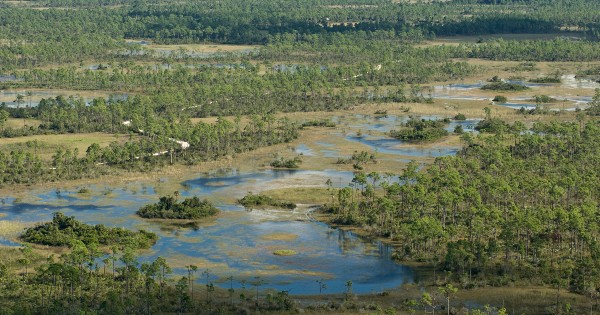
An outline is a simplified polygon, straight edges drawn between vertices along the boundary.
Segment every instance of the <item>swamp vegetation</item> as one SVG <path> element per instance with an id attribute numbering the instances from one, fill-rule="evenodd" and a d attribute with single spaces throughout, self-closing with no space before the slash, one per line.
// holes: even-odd
<path id="1" fill-rule="evenodd" d="M 0 314 L 197 314 L 313 311 L 328 312 L 507 314 L 507 305 L 526 304 L 521 295 L 486 307 L 477 293 L 499 288 L 512 288 L 514 292 L 531 286 L 548 293 L 537 306 L 520 312 L 561 314 L 598 312 L 600 292 L 600 91 L 591 89 L 600 76 L 600 10 L 596 0 L 485 1 L 481 0 L 420 1 L 361 0 L 353 1 L 329 0 L 286 1 L 36 0 L 32 1 L 0 1 L 0 90 L 16 97 L 0 104 L 0 185 L 2 206 L 20 201 L 10 196 L 28 191 L 31 185 L 58 187 L 68 182 L 87 183 L 109 178 L 145 175 L 160 182 L 162 173 L 177 168 L 189 174 L 207 165 L 248 162 L 256 169 L 328 169 L 353 174 L 348 184 L 334 178 L 306 190 L 303 183 L 293 182 L 282 195 L 291 199 L 270 197 L 269 186 L 256 193 L 242 191 L 216 203 L 193 196 L 178 202 L 179 194 L 161 196 L 158 202 L 141 207 L 137 214 L 145 219 L 192 220 L 233 212 L 226 202 L 237 202 L 263 216 L 269 208 L 290 212 L 297 211 L 294 188 L 320 198 L 321 213 L 301 212 L 302 220 L 318 220 L 390 243 L 389 258 L 420 270 L 414 284 L 362 296 L 353 293 L 362 283 L 349 281 L 328 293 L 327 275 L 311 274 L 320 296 L 303 299 L 288 290 L 266 290 L 269 284 L 257 274 L 251 283 L 235 274 L 217 281 L 214 272 L 191 261 L 176 267 L 171 256 L 139 260 L 142 251 L 153 251 L 159 237 L 156 232 L 83 222 L 57 211 L 50 222 L 38 222 L 6 241 L 21 245 L 0 247 Z M 457 155 L 397 156 L 385 150 L 370 152 L 367 144 L 433 149 L 446 145 Z M 307 275 L 311 265 L 300 250 L 279 244 L 266 250 L 277 259 L 305 263 Z M 319 132 L 326 152 L 277 152 L 313 140 Z M 376 115 L 368 126 L 358 126 L 338 113 L 352 113 L 359 109 Z M 86 135 L 88 146 L 47 139 L 66 135 Z M 457 84 L 462 95 L 441 95 L 438 84 Z M 562 86 L 569 73 L 574 80 L 588 80 L 587 86 Z M 267 236 L 281 243 L 299 236 L 284 234 Z M 195 224 L 181 229 L 205 229 L 208 225 Z M 81 198 L 89 197 L 90 189 L 80 188 Z M 93 92 L 113 96 L 87 98 Z M 501 105 L 524 106 L 515 111 Z M 235 179 L 223 177 L 222 186 Z M 67 197 L 57 207 L 70 203 Z"/>

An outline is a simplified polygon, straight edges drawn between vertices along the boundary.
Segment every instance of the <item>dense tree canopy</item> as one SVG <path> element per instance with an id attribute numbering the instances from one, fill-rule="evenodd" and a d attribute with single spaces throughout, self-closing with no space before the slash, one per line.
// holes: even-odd
<path id="1" fill-rule="evenodd" d="M 215 215 L 219 213 L 219 209 L 207 200 L 201 200 L 196 196 L 186 199 L 180 203 L 177 202 L 177 196 L 162 196 L 158 203 L 144 206 L 137 211 L 136 214 L 144 218 L 171 219 L 176 219 L 193 220 Z"/>
<path id="2" fill-rule="evenodd" d="M 122 228 L 111 228 L 100 225 L 93 226 L 79 222 L 73 217 L 66 216 L 60 212 L 56 212 L 51 222 L 43 223 L 31 228 L 27 228 L 20 238 L 24 241 L 37 244 L 55 246 L 71 246 L 73 242 L 80 241 L 84 244 L 88 245 L 95 244 L 109 246 L 117 245 L 122 246 L 126 245 L 132 248 L 149 248 L 159 239 L 156 234 L 142 230 L 135 232 L 129 231 Z"/>
<path id="3" fill-rule="evenodd" d="M 465 137 L 466 147 L 456 156 L 440 157 L 426 170 L 419 171 L 417 164 L 410 164 L 398 181 L 392 183 L 369 174 L 356 174 L 351 186 L 338 191 L 338 200 L 333 207 L 338 222 L 362 225 L 403 244 L 397 254 L 400 258 L 441 259 L 447 269 L 467 276 L 466 283 L 505 283 L 511 279 L 525 278 L 550 283 L 558 279 L 569 279 L 566 287 L 581 293 L 588 293 L 596 289 L 600 281 L 598 259 L 600 254 L 598 220 L 600 188 L 599 175 L 600 125 L 599 121 L 589 121 L 582 125 L 578 123 L 540 123 L 535 125 L 531 133 L 524 133 L 516 127 L 514 131 L 500 130 L 495 136 Z M 374 185 L 378 183 L 385 193 L 381 196 Z"/>

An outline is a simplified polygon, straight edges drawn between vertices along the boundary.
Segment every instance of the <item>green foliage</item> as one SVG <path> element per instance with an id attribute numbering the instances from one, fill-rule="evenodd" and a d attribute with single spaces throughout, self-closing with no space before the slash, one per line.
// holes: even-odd
<path id="1" fill-rule="evenodd" d="M 349 158 L 338 158 L 336 164 L 353 164 L 353 168 L 357 170 L 362 170 L 366 164 L 371 163 L 375 164 L 377 161 L 375 154 L 370 153 L 366 151 L 354 151 L 352 156 Z"/>
<path id="2" fill-rule="evenodd" d="M 149 248 L 157 241 L 158 237 L 156 234 L 142 230 L 135 232 L 129 231 L 122 228 L 110 228 L 103 225 L 90 225 L 79 222 L 73 217 L 66 216 L 60 212 L 56 212 L 51 222 L 42 223 L 34 227 L 27 228 L 21 237 L 24 241 L 37 244 L 53 246 L 67 246 L 76 241 L 80 241 L 87 245 L 93 244 L 97 244 L 109 246 L 116 245 L 127 245 L 136 248 Z"/>
<path id="3" fill-rule="evenodd" d="M 195 220 L 210 216 L 213 216 L 219 213 L 219 209 L 206 199 L 201 201 L 197 196 L 187 198 L 178 204 L 177 198 L 173 196 L 164 196 L 160 198 L 159 203 L 143 206 L 135 213 L 144 218 L 172 219 Z"/>
<path id="4" fill-rule="evenodd" d="M 509 99 L 505 96 L 501 95 L 496 95 L 493 99 L 492 101 L 502 104 L 507 102 L 508 100 Z"/>
<path id="5" fill-rule="evenodd" d="M 296 204 L 290 202 L 280 201 L 275 200 L 268 196 L 261 194 L 256 194 L 249 193 L 237 202 L 247 208 L 258 207 L 262 208 L 267 207 L 275 207 L 287 209 L 296 209 Z"/>
<path id="6" fill-rule="evenodd" d="M 302 160 L 299 155 L 292 159 L 286 159 L 282 157 L 277 158 L 270 163 L 270 167 L 271 166 L 275 168 L 298 168 L 300 163 L 302 162 Z"/>
<path id="7" fill-rule="evenodd" d="M 464 129 L 463 129 L 462 125 L 458 124 L 460 125 L 456 125 L 453 131 L 455 134 L 459 134 L 459 135 L 464 133 Z"/>
<path id="8" fill-rule="evenodd" d="M 338 190 L 339 203 L 332 209 L 336 222 L 368 226 L 370 231 L 399 242 L 397 258 L 424 260 L 439 258 L 443 260 L 444 269 L 453 272 L 452 280 L 460 281 L 465 288 L 483 283 L 500 285 L 512 280 L 541 281 L 580 292 L 590 289 L 594 290 L 600 282 L 600 265 L 596 259 L 600 254 L 600 249 L 593 238 L 600 235 L 598 215 L 600 211 L 600 195 L 593 192 L 599 191 L 600 121 L 537 123 L 529 133 L 525 133 L 523 124 L 513 124 L 510 135 L 479 135 L 456 156 L 440 157 L 428 168 L 418 171 L 418 165 L 411 163 L 400 177 L 401 183 L 381 183 L 384 194 L 374 198 L 368 192 L 368 179 L 357 176 L 350 187 Z M 577 250 L 570 245 L 570 239 L 580 242 Z"/>
<path id="9" fill-rule="evenodd" d="M 541 77 L 537 78 L 534 78 L 529 80 L 529 82 L 536 83 L 561 83 L 561 81 L 560 77 Z"/>
<path id="10" fill-rule="evenodd" d="M 324 120 L 313 120 L 302 123 L 302 127 L 336 127 L 336 123 L 332 121 L 327 119 L 322 119 Z"/>
<path id="11" fill-rule="evenodd" d="M 600 116 L 600 89 L 595 89 L 595 94 L 592 101 L 589 105 L 589 107 L 586 111 L 588 115 L 593 116 Z"/>
<path id="12" fill-rule="evenodd" d="M 474 129 L 481 132 L 501 134 L 509 131 L 510 127 L 508 124 L 501 119 L 497 118 L 489 118 L 478 122 Z"/>
<path id="13" fill-rule="evenodd" d="M 591 41 L 579 41 L 562 38 L 558 38 L 553 40 L 537 40 L 515 41 L 499 39 L 481 44 L 473 45 L 462 45 L 456 48 L 447 48 L 453 51 L 453 55 L 457 57 L 461 57 L 482 58 L 494 60 L 535 61 L 589 61 L 596 60 L 600 55 L 599 49 L 600 43 Z"/>
<path id="14" fill-rule="evenodd" d="M 534 95 L 534 96 L 533 100 L 537 103 L 551 103 L 557 101 L 556 99 L 551 97 L 547 95 Z"/>
<path id="15" fill-rule="evenodd" d="M 546 109 L 542 106 L 535 106 L 537 107 L 531 109 L 527 109 L 524 107 L 518 108 L 517 112 L 522 115 L 545 115 L 552 114 L 556 115 L 560 113 L 556 111 L 551 111 L 547 109 Z"/>
<path id="16" fill-rule="evenodd" d="M 390 135 L 394 138 L 404 141 L 411 142 L 422 142 L 435 141 L 443 137 L 448 135 L 448 131 L 444 129 L 444 127 L 448 121 L 430 120 L 411 118 L 408 122 L 404 124 L 404 129 L 390 131 Z"/>
<path id="17" fill-rule="evenodd" d="M 467 119 L 467 117 L 463 114 L 460 113 L 456 115 L 452 118 L 455 120 L 459 121 L 463 121 Z"/>
<path id="18" fill-rule="evenodd" d="M 90 193 L 90 189 L 86 187 L 83 187 L 79 189 L 78 192 L 80 194 L 86 194 Z"/>
<path id="19" fill-rule="evenodd" d="M 272 114 L 256 115 L 250 116 L 250 121 L 243 130 L 238 124 L 220 117 L 215 124 L 202 123 L 194 124 L 189 123 L 189 117 L 182 116 L 183 123 L 174 123 L 170 114 L 165 112 L 165 107 L 159 105 L 160 100 L 151 101 L 146 98 L 133 98 L 126 101 L 105 104 L 103 100 L 98 100 L 88 107 L 77 101 L 75 107 L 72 101 L 58 96 L 52 106 L 45 102 L 40 103 L 40 119 L 45 121 L 37 132 L 43 133 L 49 128 L 56 128 L 56 132 L 116 131 L 126 132 L 130 129 L 139 133 L 135 138 L 131 135 L 127 141 L 114 141 L 104 148 L 95 143 L 88 147 L 84 156 L 80 156 L 78 150 L 58 148 L 50 161 L 43 161 L 37 149 L 37 141 L 30 147 L 10 149 L 8 155 L 0 150 L 0 184 L 29 183 L 86 178 L 129 170 L 146 171 L 158 168 L 168 163 L 194 164 L 228 155 L 252 150 L 257 148 L 282 142 L 288 142 L 298 137 L 298 125 L 287 119 L 276 119 Z M 190 147 L 184 148 L 175 139 L 185 139 Z M 167 111 L 181 114 L 181 110 L 174 106 Z M 122 123 L 133 116 L 131 126 L 126 126 Z"/>
<path id="20" fill-rule="evenodd" d="M 503 91 L 522 91 L 530 89 L 529 87 L 520 84 L 504 82 L 491 82 L 481 87 L 482 90 Z"/>

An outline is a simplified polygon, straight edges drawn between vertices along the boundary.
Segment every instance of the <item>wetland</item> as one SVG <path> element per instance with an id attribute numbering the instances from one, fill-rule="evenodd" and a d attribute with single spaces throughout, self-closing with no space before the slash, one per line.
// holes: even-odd
<path id="1" fill-rule="evenodd" d="M 499 314 L 552 314 L 593 313 L 600 309 L 600 247 L 596 241 L 600 234 L 600 119 L 600 64 L 597 3 L 593 0 L 520 2 L 516 1 L 364 1 L 360 4 L 311 1 L 288 3 L 234 0 L 208 1 L 33 0 L 0 2 L 0 314 L 248 314 L 252 313 Z"/>

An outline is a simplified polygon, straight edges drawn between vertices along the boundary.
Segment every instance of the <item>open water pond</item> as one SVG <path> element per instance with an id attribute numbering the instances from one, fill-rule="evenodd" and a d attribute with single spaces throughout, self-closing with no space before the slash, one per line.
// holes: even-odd
<path id="1" fill-rule="evenodd" d="M 345 139 L 352 141 L 358 142 L 368 146 L 373 150 L 380 153 L 411 157 L 437 157 L 456 154 L 460 148 L 456 147 L 437 147 L 405 146 L 401 141 L 391 138 L 375 136 L 360 136 L 348 135 Z"/>
<path id="2" fill-rule="evenodd" d="M 310 212 L 299 210 L 292 211 L 274 210 L 247 210 L 235 204 L 231 199 L 243 197 L 248 191 L 257 192 L 273 188 L 307 186 L 325 186 L 325 181 L 330 178 L 336 186 L 346 186 L 354 175 L 350 172 L 324 171 L 287 171 L 265 170 L 246 173 L 231 171 L 198 175 L 196 178 L 179 183 L 132 183 L 117 187 L 91 186 L 90 193 L 78 194 L 76 189 L 65 191 L 50 190 L 32 191 L 29 197 L 18 200 L 7 196 L 0 205 L 0 212 L 7 214 L 1 220 L 13 220 L 30 223 L 50 220 L 53 212 L 60 211 L 86 223 L 149 230 L 158 234 L 160 238 L 156 245 L 141 254 L 140 261 L 154 260 L 158 256 L 166 257 L 177 274 L 185 275 L 185 265 L 194 264 L 202 271 L 210 269 L 210 280 L 223 287 L 229 287 L 227 277 L 234 276 L 234 287 L 240 288 L 245 280 L 247 289 L 251 289 L 253 283 L 262 283 L 261 288 L 272 288 L 278 290 L 291 290 L 291 294 L 314 294 L 319 292 L 318 280 L 322 278 L 327 285 L 326 293 L 343 292 L 347 281 L 352 280 L 354 292 L 363 293 L 386 290 L 414 280 L 415 275 L 411 269 L 393 262 L 391 258 L 392 248 L 379 242 L 366 240 L 346 231 L 330 228 L 325 224 L 310 219 Z M 212 200 L 223 211 L 220 215 L 192 227 L 179 227 L 142 219 L 134 214 L 141 206 L 158 201 L 158 192 L 162 184 L 172 184 L 180 190 L 181 198 L 194 195 Z M 272 253 L 281 249 L 292 249 L 298 253 L 292 256 L 277 256 Z"/>
<path id="3" fill-rule="evenodd" d="M 412 145 L 390 137 L 386 135 L 392 130 L 400 128 L 402 124 L 406 123 L 410 118 L 409 116 L 383 115 L 362 115 L 358 114 L 351 117 L 333 117 L 338 121 L 349 121 L 347 127 L 352 130 L 344 136 L 347 141 L 358 142 L 369 147 L 375 152 L 400 156 L 409 157 L 408 159 L 422 157 L 435 157 L 456 154 L 460 148 L 453 146 L 426 146 Z M 451 120 L 445 128 L 449 132 L 453 132 L 456 126 L 460 124 L 465 132 L 477 132 L 473 129 L 481 119 L 468 119 L 470 120 L 459 121 Z M 440 120 L 445 117 L 440 116 L 415 116 L 416 119 L 435 120 Z M 335 151 L 330 149 L 320 151 L 327 156 L 335 156 Z M 362 135 L 358 137 L 357 132 L 360 131 Z"/>

